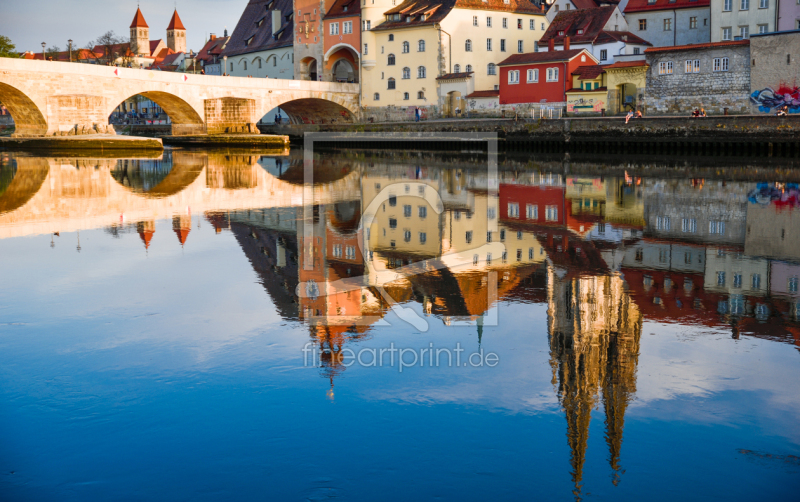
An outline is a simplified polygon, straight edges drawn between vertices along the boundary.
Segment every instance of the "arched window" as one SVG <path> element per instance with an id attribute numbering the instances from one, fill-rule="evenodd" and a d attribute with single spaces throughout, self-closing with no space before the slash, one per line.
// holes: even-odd
<path id="1" fill-rule="evenodd" d="M 404 101 L 405 100 L 409 100 L 410 98 L 410 96 L 408 92 L 405 92 L 403 96 Z"/>
<path id="2" fill-rule="evenodd" d="M 456 73 L 460 73 L 461 68 L 459 64 L 455 64 L 453 68 L 453 72 Z"/>
<path id="3" fill-rule="evenodd" d="M 473 71 L 472 65 L 466 65 L 465 71 L 469 73 Z"/>
<path id="4" fill-rule="evenodd" d="M 395 65 L 395 55 L 393 54 L 389 54 L 388 56 L 388 60 L 387 65 Z"/>
<path id="5" fill-rule="evenodd" d="M 373 98 L 373 99 L 377 101 L 378 99 L 379 101 L 380 97 L 379 93 L 374 93 Z"/>
<path id="6" fill-rule="evenodd" d="M 394 41 L 394 36 L 393 34 L 389 34 L 388 36 L 388 40 L 390 41 Z"/>
<path id="7" fill-rule="evenodd" d="M 402 71 L 402 78 L 405 79 L 410 79 L 410 68 L 408 67 L 404 67 Z"/>
<path id="8" fill-rule="evenodd" d="M 424 93 L 423 91 L 418 91 L 417 96 L 418 99 L 423 99 L 425 98 Z"/>
<path id="9" fill-rule="evenodd" d="M 259 57 L 257 60 L 258 63 L 258 67 L 259 69 L 262 68 L 262 61 Z"/>
<path id="10" fill-rule="evenodd" d="M 277 65 L 277 57 L 275 56 L 273 56 L 273 67 L 276 67 Z"/>
<path id="11" fill-rule="evenodd" d="M 395 81 L 395 79 L 393 78 L 389 78 L 388 81 L 388 89 L 392 90 L 396 88 Z"/>
<path id="12" fill-rule="evenodd" d="M 487 66 L 487 75 L 496 75 L 496 67 L 494 63 L 489 63 Z"/>
<path id="13" fill-rule="evenodd" d="M 425 52 L 425 41 L 423 40 L 419 40 L 418 43 L 418 52 Z"/>
<path id="14" fill-rule="evenodd" d="M 409 53 L 410 51 L 410 47 L 409 42 L 405 41 L 402 44 L 402 53 Z"/>
<path id="15" fill-rule="evenodd" d="M 472 41 L 469 39 L 467 39 L 465 43 L 465 51 L 468 52 L 472 52 Z"/>
<path id="16" fill-rule="evenodd" d="M 426 78 L 426 70 L 424 66 L 420 66 L 419 68 L 418 66 L 418 78 Z"/>
<path id="17" fill-rule="evenodd" d="M 246 72 L 247 68 L 247 62 L 245 61 L 243 61 L 243 68 Z"/>

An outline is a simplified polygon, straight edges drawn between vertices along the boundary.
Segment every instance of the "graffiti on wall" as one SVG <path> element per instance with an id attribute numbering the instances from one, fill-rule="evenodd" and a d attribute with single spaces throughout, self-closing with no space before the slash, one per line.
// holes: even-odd
<path id="1" fill-rule="evenodd" d="M 748 194 L 749 203 L 765 205 L 774 205 L 780 208 L 788 207 L 791 208 L 800 207 L 800 186 L 796 183 L 788 183 L 784 184 L 776 183 L 758 183 L 757 187 Z"/>
<path id="2" fill-rule="evenodd" d="M 595 112 L 600 113 L 602 108 L 605 108 L 605 102 L 598 98 L 589 98 L 580 97 L 576 98 L 570 98 L 567 103 L 567 113 L 580 112 Z"/>
<path id="3" fill-rule="evenodd" d="M 759 111 L 766 113 L 771 113 L 772 111 L 780 109 L 786 106 L 789 113 L 800 113 L 800 89 L 796 86 L 793 87 L 783 84 L 776 89 L 769 87 L 762 90 L 753 92 L 750 98 L 752 103 L 758 106 Z"/>

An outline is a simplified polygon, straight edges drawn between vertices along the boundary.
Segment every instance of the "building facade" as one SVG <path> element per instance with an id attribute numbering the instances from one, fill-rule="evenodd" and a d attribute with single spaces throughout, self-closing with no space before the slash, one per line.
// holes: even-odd
<path id="1" fill-rule="evenodd" d="M 777 30 L 780 31 L 796 30 L 800 29 L 800 4 L 795 0 L 774 0 L 778 2 L 778 17 Z"/>
<path id="2" fill-rule="evenodd" d="M 750 112 L 750 59 L 749 40 L 671 47 L 651 48 L 646 51 L 646 61 L 648 65 L 646 85 L 646 113 L 650 115 L 673 114 L 689 116 L 695 108 L 704 108 L 708 114 L 738 114 Z"/>
<path id="3" fill-rule="evenodd" d="M 292 13 L 296 12 L 297 17 L 294 29 L 294 70 L 295 78 L 301 80 L 311 80 L 315 81 L 322 80 L 323 74 L 324 40 L 325 36 L 323 18 L 326 11 L 325 0 L 294 0 Z"/>
<path id="4" fill-rule="evenodd" d="M 294 19 L 291 0 L 250 0 L 241 17 L 220 55 L 224 67 L 222 73 L 227 75 L 245 77 L 294 79 L 293 31 Z"/>
<path id="5" fill-rule="evenodd" d="M 323 40 L 324 53 L 323 62 L 323 80 L 342 82 L 360 82 L 360 72 L 361 60 L 360 56 L 361 38 L 361 6 L 359 0 L 336 0 L 325 15 L 323 30 L 326 35 Z"/>
<path id="6" fill-rule="evenodd" d="M 630 29 L 640 37 L 646 40 L 656 47 L 707 43 L 711 41 L 711 21 L 710 0 L 630 0 L 624 10 Z"/>
<path id="7" fill-rule="evenodd" d="M 786 105 L 788 113 L 800 113 L 800 30 L 799 31 L 781 32 L 753 36 L 750 41 L 750 90 L 753 113 L 775 113 Z"/>
<path id="8" fill-rule="evenodd" d="M 570 50 L 521 54 L 511 56 L 500 63 L 500 104 L 529 103 L 565 103 L 567 99 L 567 93 L 572 89 L 573 83 L 572 75 L 579 67 L 597 65 L 598 61 L 585 49 L 568 49 Z"/>
<path id="9" fill-rule="evenodd" d="M 776 12 L 777 0 L 710 0 L 711 12 L 711 42 L 728 41 L 743 39 L 748 39 L 751 34 L 768 33 L 776 30 Z"/>

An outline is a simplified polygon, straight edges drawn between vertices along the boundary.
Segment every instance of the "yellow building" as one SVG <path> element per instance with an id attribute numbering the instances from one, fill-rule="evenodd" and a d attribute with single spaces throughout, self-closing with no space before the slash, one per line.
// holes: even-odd
<path id="1" fill-rule="evenodd" d="M 497 64 L 512 53 L 532 52 L 537 49 L 537 42 L 547 29 L 547 21 L 541 8 L 526 0 L 489 0 L 482 2 L 459 0 L 450 5 L 427 1 L 408 0 L 398 5 L 392 5 L 393 0 L 378 0 L 362 6 L 362 46 L 363 62 L 362 105 L 367 108 L 395 106 L 411 111 L 399 110 L 413 118 L 413 109 L 421 106 L 425 113 L 440 113 L 445 103 L 467 93 L 467 89 L 484 90 L 497 89 L 499 84 Z M 464 82 L 464 91 L 448 90 L 449 94 L 440 95 L 437 77 L 459 73 L 471 73 L 471 83 Z"/>

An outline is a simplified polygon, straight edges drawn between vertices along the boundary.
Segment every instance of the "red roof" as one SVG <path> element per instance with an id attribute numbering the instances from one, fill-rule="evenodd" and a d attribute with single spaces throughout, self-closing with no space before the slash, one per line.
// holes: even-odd
<path id="1" fill-rule="evenodd" d="M 146 249 L 148 249 L 154 233 L 154 230 L 145 230 L 140 232 L 139 231 L 139 235 L 143 242 L 144 242 Z"/>
<path id="2" fill-rule="evenodd" d="M 675 51 L 709 48 L 731 46 L 749 45 L 750 41 L 747 39 L 745 40 L 740 40 L 711 43 L 693 44 L 680 46 L 658 47 L 652 47 L 645 50 L 646 53 L 651 53 Z"/>
<path id="3" fill-rule="evenodd" d="M 185 28 L 176 10 L 175 10 L 172 17 L 170 22 L 166 30 L 185 30 Z"/>
<path id="4" fill-rule="evenodd" d="M 612 64 L 603 66 L 605 70 L 615 68 L 622 68 L 644 66 L 648 66 L 645 60 L 641 60 L 629 61 L 624 61 L 616 62 Z"/>
<path id="5" fill-rule="evenodd" d="M 590 79 L 594 79 L 601 75 L 605 70 L 604 66 L 600 65 L 587 65 L 578 67 L 571 75 L 578 75 L 580 79 L 585 80 Z"/>
<path id="6" fill-rule="evenodd" d="M 213 56 L 218 56 L 229 39 L 229 37 L 214 37 L 208 41 L 198 53 L 195 59 L 205 61 L 209 63 L 213 61 Z"/>
<path id="7" fill-rule="evenodd" d="M 137 27 L 145 28 L 149 28 L 146 22 L 140 9 L 137 6 L 137 11 L 130 27 L 132 28 Z"/>
<path id="8" fill-rule="evenodd" d="M 361 4 L 360 0 L 336 0 L 331 7 L 325 16 L 325 19 L 341 17 L 360 16 L 361 12 Z"/>
<path id="9" fill-rule="evenodd" d="M 546 63 L 553 62 L 568 61 L 582 53 L 586 53 L 591 58 L 594 63 L 598 62 L 584 49 L 572 49 L 565 51 L 539 52 L 516 54 L 510 56 L 498 64 L 498 66 L 505 66 L 525 64 Z"/>
<path id="10" fill-rule="evenodd" d="M 710 5 L 710 0 L 656 0 L 652 2 L 649 0 L 629 0 L 624 12 L 629 13 L 649 11 L 668 10 L 690 8 L 708 8 Z"/>
<path id="11" fill-rule="evenodd" d="M 499 97 L 499 90 L 478 90 L 466 96 L 466 98 L 484 98 Z"/>
<path id="12" fill-rule="evenodd" d="M 566 36 L 570 37 L 571 43 L 593 43 L 604 27 L 615 10 L 617 6 L 604 6 L 594 8 L 566 11 L 562 11 L 557 14 L 540 40 L 538 45 L 545 46 L 551 38 L 557 43 L 562 42 Z"/>
<path id="13" fill-rule="evenodd" d="M 160 39 L 156 40 L 150 40 L 149 42 L 150 46 L 150 50 L 151 56 L 152 56 L 158 46 L 162 41 L 163 40 Z"/>

